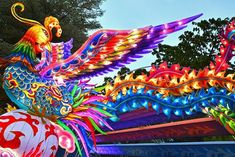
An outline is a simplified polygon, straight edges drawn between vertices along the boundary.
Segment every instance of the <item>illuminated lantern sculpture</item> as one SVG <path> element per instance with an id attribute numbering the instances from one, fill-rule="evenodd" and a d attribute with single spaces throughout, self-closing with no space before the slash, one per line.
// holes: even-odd
<path id="1" fill-rule="evenodd" d="M 82 47 L 72 54 L 71 52 L 72 44 L 72 40 L 65 43 L 51 43 L 53 36 L 52 28 L 56 30 L 56 36 L 60 38 L 62 31 L 58 19 L 52 16 L 46 17 L 43 25 L 37 21 L 21 17 L 17 13 L 16 7 L 23 11 L 25 6 L 21 3 L 14 3 L 11 8 L 12 15 L 19 21 L 30 26 L 24 35 L 12 50 L 11 55 L 5 58 L 0 58 L 0 66 L 5 69 L 3 76 L 3 88 L 10 99 L 16 105 L 23 110 L 11 112 L 5 115 L 1 116 L 0 126 L 2 127 L 0 137 L 0 146 L 11 150 L 21 156 L 54 156 L 58 145 L 66 149 L 66 152 L 71 153 L 77 150 L 80 156 L 84 155 L 89 156 L 91 150 L 95 150 L 96 144 L 95 132 L 106 134 L 101 128 L 105 126 L 112 130 L 106 120 L 110 118 L 116 119 L 116 109 L 108 104 L 109 98 L 101 93 L 102 88 L 97 88 L 93 85 L 89 84 L 87 78 L 103 74 L 107 72 L 135 61 L 133 58 L 139 58 L 144 54 L 149 53 L 169 34 L 185 28 L 187 24 L 201 16 L 201 14 L 166 24 L 156 26 L 152 26 L 131 30 L 100 30 L 95 33 L 86 41 Z M 41 54 L 41 58 L 37 58 L 37 54 Z M 61 127 L 52 126 L 55 124 Z"/>
<path id="2" fill-rule="evenodd" d="M 30 115 L 26 111 L 22 110 L 15 110 L 0 116 L 0 138 L 1 136 L 0 143 L 0 153 L 2 152 L 1 156 L 4 156 L 3 152 L 4 153 L 11 157 L 11 153 L 18 157 L 43 156 L 50 157 L 55 156 L 56 152 L 58 148 L 58 138 L 55 132 L 55 128 L 49 120 L 40 118 L 41 117 Z M 8 148 L 5 151 L 4 148 Z"/>
<path id="3" fill-rule="evenodd" d="M 232 52 L 235 50 L 235 34 L 234 22 L 231 22 L 221 34 L 221 53 L 217 55 L 215 61 L 208 66 L 198 71 L 193 69 L 175 64 L 170 66 L 165 62 L 151 68 L 148 75 L 143 74 L 135 78 L 132 72 L 123 79 L 118 75 L 113 82 L 100 87 L 88 83 L 91 77 L 99 76 L 112 71 L 132 62 L 155 49 L 161 41 L 169 34 L 185 28 L 187 24 L 201 16 L 202 14 L 156 26 L 151 26 L 130 30 L 101 30 L 96 32 L 75 52 L 71 54 L 72 41 L 57 43 L 52 43 L 52 29 L 56 29 L 56 36 L 60 38 L 62 31 L 58 19 L 52 16 L 46 17 L 43 25 L 37 21 L 21 17 L 16 12 L 17 6 L 21 12 L 25 9 L 23 3 L 14 3 L 11 8 L 12 15 L 19 21 L 30 26 L 22 38 L 15 46 L 10 55 L 5 58 L 0 58 L 0 68 L 6 68 L 3 77 L 3 88 L 8 96 L 21 110 L 16 110 L 0 116 L 0 149 L 12 153 L 16 156 L 43 156 L 47 157 L 55 155 L 59 145 L 69 153 L 73 153 L 76 149 L 80 156 L 89 156 L 91 151 L 95 151 L 96 143 L 96 132 L 106 134 L 101 128 L 105 126 L 112 130 L 106 119 L 118 119 L 117 115 L 144 107 L 152 107 L 155 111 L 164 113 L 170 119 L 172 115 L 183 117 L 198 112 L 206 113 L 220 121 L 230 133 L 235 134 L 235 122 L 230 116 L 234 114 L 225 115 L 235 108 L 235 96 L 234 92 L 235 84 L 235 74 L 224 75 L 229 66 L 227 62 L 234 56 Z M 37 54 L 41 54 L 41 58 L 37 59 Z M 101 91 L 105 89 L 105 94 Z"/>

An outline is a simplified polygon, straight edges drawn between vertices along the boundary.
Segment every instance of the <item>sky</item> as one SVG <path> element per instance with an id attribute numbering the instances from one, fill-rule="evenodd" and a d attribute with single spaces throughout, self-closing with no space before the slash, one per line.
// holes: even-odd
<path id="1" fill-rule="evenodd" d="M 198 22 L 201 20 L 212 18 L 222 18 L 235 16 L 235 11 L 234 13 L 235 5 L 235 1 L 233 0 L 175 0 L 106 0 L 101 7 L 105 12 L 102 17 L 98 18 L 103 28 L 108 29 L 119 29 L 117 30 L 139 28 L 151 25 L 157 25 L 162 24 L 192 16 L 198 14 L 203 13 L 203 16 L 196 20 Z M 126 66 L 132 70 L 141 67 L 148 66 L 155 61 L 155 57 L 151 53 Z M 171 34 L 164 40 L 163 44 L 173 45 L 177 45 L 178 41 L 178 36 L 182 34 L 184 31 L 192 29 L 192 24 L 189 24 L 188 27 L 182 30 L 177 33 Z M 90 82 L 97 84 L 102 84 L 104 76 L 109 76 L 113 77 L 117 73 L 118 69 L 114 72 L 97 78 L 93 78 Z"/>

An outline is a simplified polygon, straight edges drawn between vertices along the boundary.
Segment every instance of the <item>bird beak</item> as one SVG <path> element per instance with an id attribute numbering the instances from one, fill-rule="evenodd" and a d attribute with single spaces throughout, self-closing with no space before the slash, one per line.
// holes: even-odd
<path id="1" fill-rule="evenodd" d="M 48 43 L 43 47 L 50 52 L 52 51 L 52 48 L 50 43 Z"/>

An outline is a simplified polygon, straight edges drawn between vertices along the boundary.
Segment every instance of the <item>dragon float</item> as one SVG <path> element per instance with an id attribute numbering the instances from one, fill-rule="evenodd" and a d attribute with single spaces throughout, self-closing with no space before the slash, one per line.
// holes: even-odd
<path id="1" fill-rule="evenodd" d="M 202 112 L 214 117 L 233 135 L 235 130 L 234 111 L 235 98 L 234 89 L 235 82 L 233 74 L 227 74 L 228 62 L 233 56 L 233 50 L 235 50 L 235 21 L 230 22 L 220 36 L 221 42 L 220 53 L 210 65 L 198 71 L 187 67 L 181 67 L 177 64 L 170 66 L 165 62 L 157 66 L 152 66 L 148 75 L 143 74 L 135 78 L 132 73 L 122 79 L 118 75 L 114 81 L 101 88 L 89 83 L 90 78 L 105 74 L 132 62 L 155 49 L 167 35 L 185 28 L 186 24 L 198 18 L 201 14 L 169 23 L 156 26 L 152 26 L 131 30 L 101 30 L 91 35 L 85 43 L 75 52 L 71 54 L 72 41 L 57 43 L 52 43 L 52 29 L 56 28 L 56 36 L 60 38 L 62 31 L 59 22 L 55 17 L 50 16 L 45 18 L 44 25 L 36 21 L 20 17 L 16 12 L 16 7 L 20 7 L 22 12 L 25 6 L 21 3 L 15 3 L 11 8 L 12 15 L 19 21 L 31 26 L 12 51 L 11 55 L 5 58 L 1 58 L 1 66 L 6 67 L 3 80 L 3 87 L 10 100 L 20 109 L 10 106 L 7 113 L 0 116 L 0 152 L 13 156 L 55 156 L 59 146 L 65 149 L 69 153 L 77 151 L 80 156 L 89 156 L 91 150 L 95 152 L 96 144 L 96 132 L 106 134 L 101 128 L 106 127 L 112 130 L 106 120 L 117 121 L 120 114 L 144 107 L 151 107 L 158 112 L 163 112 L 169 119 L 172 114 L 178 116 L 191 115 L 198 112 Z M 37 54 L 41 54 L 41 59 L 37 59 Z M 102 94 L 101 89 L 105 89 L 105 94 Z"/>

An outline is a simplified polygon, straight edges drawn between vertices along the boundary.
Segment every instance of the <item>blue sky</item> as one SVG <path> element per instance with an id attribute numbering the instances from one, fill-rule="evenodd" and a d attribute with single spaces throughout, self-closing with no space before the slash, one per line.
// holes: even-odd
<path id="1" fill-rule="evenodd" d="M 151 25 L 157 25 L 170 22 L 201 13 L 205 14 L 199 19 L 197 21 L 214 17 L 215 18 L 222 18 L 235 16 L 234 12 L 235 8 L 235 1 L 233 0 L 176 0 L 107 0 L 103 3 L 102 8 L 105 12 L 103 16 L 98 19 L 104 29 L 132 29 L 146 26 Z M 133 69 L 150 65 L 155 59 L 151 54 L 143 56 L 145 57 L 127 66 L 128 68 Z M 189 26 L 182 31 L 170 35 L 164 40 L 163 44 L 176 45 L 178 42 L 178 36 L 186 30 L 191 30 L 192 28 L 190 23 Z M 108 76 L 114 76 L 118 70 L 102 77 L 92 79 L 92 83 L 103 83 L 103 77 Z"/>

